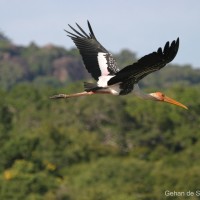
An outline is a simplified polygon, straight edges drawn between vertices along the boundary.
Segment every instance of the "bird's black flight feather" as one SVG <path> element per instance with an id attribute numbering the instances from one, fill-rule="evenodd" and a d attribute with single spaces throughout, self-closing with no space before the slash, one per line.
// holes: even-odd
<path id="1" fill-rule="evenodd" d="M 108 81 L 108 85 L 112 85 L 117 83 L 122 82 L 122 83 L 130 80 L 131 79 L 133 84 L 137 83 L 140 80 L 149 74 L 158 70 L 165 66 L 168 63 L 172 61 L 175 57 L 178 51 L 179 45 L 179 38 L 176 39 L 178 40 L 172 42 L 170 46 L 169 42 L 168 41 L 162 51 L 162 48 L 158 48 L 157 52 L 154 52 L 145 56 L 138 60 L 138 62 L 132 64 L 124 68 L 118 72 L 117 72 L 115 76 Z"/>
<path id="2" fill-rule="evenodd" d="M 95 80 L 98 80 L 99 76 L 103 75 L 102 74 L 101 69 L 105 66 L 99 66 L 103 64 L 98 62 L 98 57 L 99 53 L 105 53 L 105 58 L 107 62 L 105 67 L 108 69 L 106 69 L 110 74 L 114 74 L 119 71 L 116 65 L 116 63 L 111 53 L 108 52 L 97 40 L 95 36 L 89 21 L 88 22 L 88 27 L 90 32 L 89 35 L 76 23 L 77 27 L 79 28 L 80 32 L 76 30 L 76 29 L 69 25 L 69 27 L 73 30 L 74 34 L 68 31 L 66 31 L 74 42 L 77 47 L 78 48 L 81 55 L 86 68 L 91 75 L 92 75 Z"/>

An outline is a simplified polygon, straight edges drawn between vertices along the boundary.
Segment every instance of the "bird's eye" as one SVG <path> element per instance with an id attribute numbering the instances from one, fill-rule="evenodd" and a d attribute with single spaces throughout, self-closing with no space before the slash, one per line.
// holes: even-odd
<path id="1" fill-rule="evenodd" d="M 161 93 L 161 99 L 164 100 L 165 96 L 165 94 Z"/>
<path id="2" fill-rule="evenodd" d="M 164 94 L 160 92 L 158 92 L 158 97 L 161 99 L 159 100 L 163 100 L 165 98 L 165 94 Z"/>

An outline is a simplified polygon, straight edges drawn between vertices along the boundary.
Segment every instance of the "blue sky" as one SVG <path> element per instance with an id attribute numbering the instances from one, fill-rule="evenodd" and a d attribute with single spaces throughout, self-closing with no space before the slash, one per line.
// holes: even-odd
<path id="1" fill-rule="evenodd" d="M 159 0 L 104 0 L 99 1 L 95 0 L 22 0 L 0 0 L 1 9 L 0 12 L 0 30 L 4 32 L 14 43 L 21 45 L 27 45 L 32 41 L 42 46 L 50 43 L 68 48 L 70 48 L 74 45 L 70 38 L 66 37 L 66 33 L 62 29 L 68 29 L 67 24 L 74 25 L 75 21 L 87 30 L 86 20 L 88 19 L 91 23 L 97 39 L 110 51 L 116 53 L 123 49 L 129 49 L 137 53 L 138 58 L 155 50 L 160 46 L 164 46 L 165 42 L 169 40 L 171 41 L 180 36 L 180 48 L 177 56 L 173 62 L 179 64 L 191 64 L 195 67 L 200 67 L 200 0 Z"/>

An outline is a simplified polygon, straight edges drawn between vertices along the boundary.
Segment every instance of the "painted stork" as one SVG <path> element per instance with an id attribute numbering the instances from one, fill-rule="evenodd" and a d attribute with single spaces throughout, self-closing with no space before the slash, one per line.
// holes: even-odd
<path id="1" fill-rule="evenodd" d="M 187 109 L 186 106 L 168 97 L 164 94 L 160 92 L 151 93 L 147 94 L 141 91 L 137 83 L 143 78 L 149 74 L 158 70 L 164 67 L 168 63 L 172 61 L 175 57 L 178 51 L 179 45 L 179 38 L 178 38 L 170 43 L 168 42 L 165 44 L 164 49 L 160 48 L 155 52 L 148 54 L 141 58 L 136 62 L 120 70 L 119 69 L 116 62 L 111 53 L 104 48 L 98 41 L 95 36 L 89 21 L 87 21 L 90 33 L 88 35 L 76 22 L 79 31 L 69 25 L 73 32 L 73 33 L 65 30 L 78 48 L 81 55 L 86 68 L 88 71 L 97 82 L 95 83 L 91 83 L 85 82 L 84 87 L 85 91 L 80 93 L 70 94 L 60 94 L 50 97 L 51 99 L 66 98 L 76 97 L 97 94 L 126 95 L 132 93 L 141 98 L 146 100 L 150 100 L 170 103 L 181 107 Z"/>

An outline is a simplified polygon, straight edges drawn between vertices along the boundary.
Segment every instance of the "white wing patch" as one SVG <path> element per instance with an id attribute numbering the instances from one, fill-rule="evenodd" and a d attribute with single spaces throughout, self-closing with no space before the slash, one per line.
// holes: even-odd
<path id="1" fill-rule="evenodd" d="M 107 87 L 107 85 L 108 87 L 107 82 L 113 77 L 115 76 L 107 75 L 109 76 L 100 76 L 98 82 L 97 83 L 98 87 Z"/>
<path id="2" fill-rule="evenodd" d="M 107 76 L 109 74 L 107 61 L 106 56 L 107 53 L 103 53 L 102 52 L 98 53 L 98 56 L 97 56 L 99 67 L 101 71 L 101 76 Z"/>

